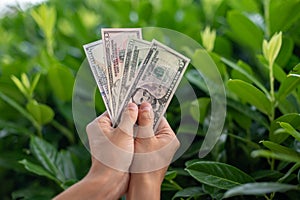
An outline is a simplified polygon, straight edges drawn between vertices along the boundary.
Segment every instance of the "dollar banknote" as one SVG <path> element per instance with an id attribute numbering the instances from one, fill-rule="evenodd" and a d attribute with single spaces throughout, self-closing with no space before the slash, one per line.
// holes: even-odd
<path id="1" fill-rule="evenodd" d="M 137 73 L 140 65 L 146 56 L 150 48 L 151 43 L 148 41 L 137 39 L 129 39 L 125 55 L 123 71 L 122 75 L 119 95 L 118 99 L 119 99 L 117 106 L 117 107 L 121 106 L 123 100 L 124 100 L 127 93 L 131 85 L 134 80 Z"/>
<path id="2" fill-rule="evenodd" d="M 108 84 L 106 74 L 107 69 L 105 65 L 104 55 L 103 48 L 103 44 L 102 40 L 100 40 L 84 45 L 83 46 L 87 59 L 93 75 L 98 87 L 103 100 L 109 115 L 112 117 L 111 115 L 112 113 L 110 105 L 110 100 L 108 88 Z"/>
<path id="3" fill-rule="evenodd" d="M 115 124 L 116 125 L 120 122 L 121 114 L 125 107 L 129 102 L 133 102 L 139 105 L 143 102 L 149 102 L 152 106 L 154 113 L 154 123 L 153 125 L 154 131 L 158 126 L 161 118 L 165 112 L 186 69 L 190 61 L 190 59 L 172 49 L 157 41 L 153 40 L 151 43 L 151 46 L 147 54 L 139 68 L 139 70 L 134 80 L 129 89 L 123 102 Z"/>
<path id="4" fill-rule="evenodd" d="M 123 71 L 123 66 L 126 48 L 129 39 L 133 38 L 142 39 L 142 34 L 140 28 L 122 28 L 118 29 L 114 28 L 103 28 L 101 31 L 105 54 L 105 62 L 107 69 L 106 76 L 107 74 L 110 105 L 111 110 L 112 114 L 112 119 L 115 119 L 116 115 L 118 111 L 117 107 L 118 99 L 119 95 L 118 95 L 120 84 L 121 79 Z"/>

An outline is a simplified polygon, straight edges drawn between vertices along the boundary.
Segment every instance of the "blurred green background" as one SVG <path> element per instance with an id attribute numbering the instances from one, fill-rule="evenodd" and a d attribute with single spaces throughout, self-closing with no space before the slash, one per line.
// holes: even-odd
<path id="1" fill-rule="evenodd" d="M 0 192 L 1 199 L 49 199 L 82 178 L 89 169 L 90 156 L 77 135 L 72 116 L 72 96 L 75 77 L 78 70 L 85 57 L 82 45 L 100 39 L 102 27 L 162 27 L 178 31 L 194 39 L 206 49 L 218 67 L 226 88 L 227 98 L 227 116 L 222 136 L 211 153 L 203 159 L 198 159 L 198 153 L 210 120 L 210 97 L 202 78 L 191 66 L 184 75 L 197 93 L 199 106 L 187 111 L 193 120 L 197 121 L 201 127 L 192 145 L 183 156 L 170 166 L 162 186 L 162 199 L 221 199 L 225 197 L 236 199 L 299 199 L 300 168 L 300 86 L 300 57 L 300 0 L 157 0 L 105 1 L 89 0 L 50 0 L 44 3 L 22 11 L 18 6 L 10 8 L 15 12 L 4 16 L 0 20 L 0 177 L 1 181 Z M 179 121 L 180 111 L 176 99 L 171 102 L 168 112 L 168 119 L 175 132 Z M 96 92 L 96 107 L 99 114 L 105 110 L 100 95 Z M 201 114 L 200 118 L 196 118 L 195 109 L 199 109 Z M 197 57 L 196 52 L 190 52 L 193 59 Z M 189 134 L 188 128 L 185 134 Z"/>

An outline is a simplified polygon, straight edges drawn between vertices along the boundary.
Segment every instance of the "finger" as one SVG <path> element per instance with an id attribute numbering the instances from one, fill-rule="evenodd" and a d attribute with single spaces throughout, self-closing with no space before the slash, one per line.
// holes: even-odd
<path id="1" fill-rule="evenodd" d="M 138 126 L 137 137 L 142 138 L 153 137 L 154 135 L 153 127 L 154 119 L 154 115 L 151 104 L 147 103 L 148 102 L 143 102 L 140 106 L 139 110 L 138 121 Z"/>
<path id="2" fill-rule="evenodd" d="M 176 136 L 175 135 L 174 131 L 173 131 L 165 117 L 162 117 L 160 121 L 157 129 L 155 133 L 156 136 L 163 135 L 163 134 L 167 135 L 171 135 L 174 136 L 172 135 Z"/>
<path id="3" fill-rule="evenodd" d="M 171 128 L 168 122 L 165 117 L 162 117 L 158 126 L 157 130 L 159 131 L 161 129 L 166 128 L 170 128 L 171 130 Z"/>
<path id="4" fill-rule="evenodd" d="M 130 135 L 131 137 L 133 134 L 133 127 L 137 120 L 138 114 L 138 109 L 137 105 L 133 103 L 129 103 L 128 105 L 123 112 L 121 118 L 118 128 L 122 130 L 125 133 Z"/>
<path id="5" fill-rule="evenodd" d="M 117 130 L 112 127 L 111 121 L 107 113 L 104 113 L 88 125 L 87 128 L 88 137 L 90 150 L 92 157 L 93 162 L 98 161 L 111 168 L 121 171 L 128 172 L 128 170 L 132 161 L 133 155 L 133 144 L 133 137 L 129 137 L 128 135 L 123 133 L 123 131 Z M 138 110 L 136 106 L 136 119 Z M 131 139 L 132 141 L 128 141 L 127 139 Z"/>
<path id="6" fill-rule="evenodd" d="M 112 126 L 112 122 L 107 111 L 103 113 L 103 114 L 96 118 L 97 122 L 101 125 L 99 126 L 110 126 L 110 127 Z"/>
<path id="7" fill-rule="evenodd" d="M 98 123 L 105 124 L 103 125 L 108 124 L 110 125 L 110 120 L 107 112 L 104 112 L 103 114 L 99 116 L 89 123 L 86 127 L 86 131 L 87 133 L 92 132 L 95 128 L 96 126 L 98 129 Z"/>

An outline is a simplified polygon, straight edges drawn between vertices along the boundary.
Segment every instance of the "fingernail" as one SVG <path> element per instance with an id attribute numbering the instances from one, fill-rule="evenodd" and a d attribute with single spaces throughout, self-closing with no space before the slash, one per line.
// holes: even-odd
<path id="1" fill-rule="evenodd" d="M 152 118 L 151 113 L 151 107 L 147 106 L 146 106 L 141 109 L 142 113 L 141 114 L 143 119 L 151 119 Z"/>
<path id="2" fill-rule="evenodd" d="M 149 106 L 145 106 L 140 110 L 145 111 L 150 111 L 151 109 L 151 107 Z"/>
<path id="3" fill-rule="evenodd" d="M 137 106 L 133 103 L 129 103 L 127 107 L 129 110 L 136 110 L 137 108 Z"/>

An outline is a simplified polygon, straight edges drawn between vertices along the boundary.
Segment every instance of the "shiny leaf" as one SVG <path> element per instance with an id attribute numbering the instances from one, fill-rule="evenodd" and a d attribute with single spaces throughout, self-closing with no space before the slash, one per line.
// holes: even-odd
<path id="1" fill-rule="evenodd" d="M 239 185 L 244 184 L 242 183 L 254 182 L 254 179 L 250 176 L 248 175 L 244 172 L 233 166 L 223 163 L 214 162 L 206 161 L 200 161 L 190 164 L 192 165 L 188 165 L 186 169 L 191 176 L 200 182 L 208 185 L 222 189 L 229 189 Z"/>
<path id="2" fill-rule="evenodd" d="M 240 195 L 262 195 L 274 192 L 285 192 L 289 190 L 293 190 L 297 189 L 297 186 L 295 185 L 279 183 L 271 182 L 261 182 L 259 183 L 249 183 L 238 186 L 233 188 L 229 190 L 224 194 L 224 198 L 227 198 Z"/>

